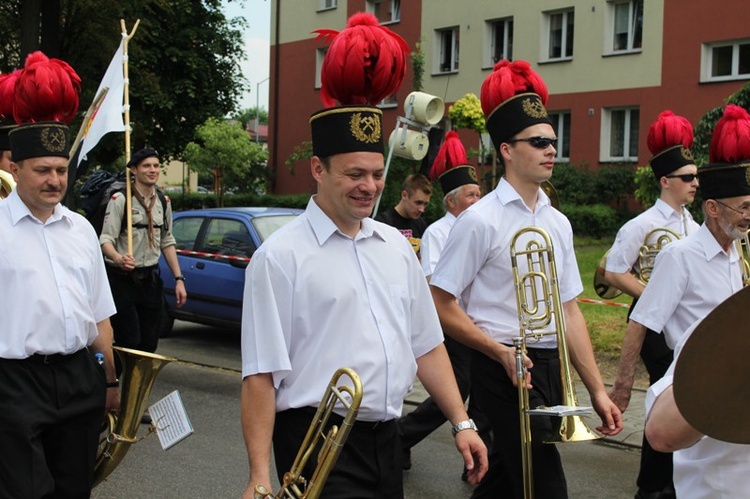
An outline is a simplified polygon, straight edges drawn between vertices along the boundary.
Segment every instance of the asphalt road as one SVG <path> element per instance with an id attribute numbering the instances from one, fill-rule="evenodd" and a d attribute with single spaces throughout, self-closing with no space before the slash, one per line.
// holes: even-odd
<path id="1" fill-rule="evenodd" d="M 162 450 L 157 437 L 152 435 L 133 445 L 123 461 L 103 484 L 94 489 L 93 498 L 240 498 L 248 476 L 247 460 L 239 419 L 240 366 L 239 333 L 178 322 L 175 336 L 162 340 L 157 353 L 175 357 L 181 360 L 167 365 L 159 375 L 150 398 L 151 404 L 174 390 L 179 390 L 194 428 L 194 434 L 167 451 Z M 636 448 L 609 443 L 588 443 L 560 444 L 571 498 L 632 498 L 635 492 L 635 478 L 638 469 L 639 453 Z M 460 480 L 462 464 L 446 425 L 414 448 L 412 454 L 413 468 L 404 474 L 407 499 L 469 497 L 473 488 Z M 142 424 L 140 436 L 148 434 Z M 406 409 L 411 410 L 415 406 L 408 402 Z"/>

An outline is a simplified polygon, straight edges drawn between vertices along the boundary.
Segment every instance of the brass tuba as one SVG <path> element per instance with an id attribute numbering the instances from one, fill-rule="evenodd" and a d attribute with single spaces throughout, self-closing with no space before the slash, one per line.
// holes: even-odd
<path id="1" fill-rule="evenodd" d="M 572 377 L 565 333 L 565 326 L 552 240 L 543 228 L 531 226 L 518 230 L 511 242 L 511 258 L 516 294 L 520 333 L 519 337 L 514 339 L 515 346 L 521 432 L 524 496 L 528 499 L 533 497 L 533 474 L 531 448 L 531 434 L 528 391 L 525 381 L 526 371 L 522 363 L 528 341 L 538 341 L 545 335 L 556 335 L 561 366 L 562 404 L 566 407 L 550 411 L 546 408 L 534 408 L 535 415 L 548 415 L 561 416 L 561 425 L 554 439 L 544 443 L 563 443 L 596 439 L 601 437 L 593 432 L 580 415 L 590 413 L 590 408 L 579 407 Z M 527 239 L 527 235 L 531 237 L 525 244 L 519 242 L 521 238 Z M 525 260 L 525 266 L 518 265 Z M 520 266 L 526 272 L 521 274 Z"/>
<path id="2" fill-rule="evenodd" d="M 749 237 L 750 231 L 748 231 L 739 239 L 735 241 L 740 258 L 742 269 L 742 277 L 743 287 L 750 285 L 750 239 Z"/>
<path id="3" fill-rule="evenodd" d="M 6 198 L 15 187 L 16 184 L 11 174 L 3 170 L 0 170 L 0 199 Z"/>
<path id="4" fill-rule="evenodd" d="M 638 272 L 634 268 L 631 272 L 640 283 L 645 286 L 649 281 L 656 257 L 661 250 L 668 244 L 682 238 L 679 234 L 671 229 L 662 227 L 653 229 L 647 233 L 639 250 L 639 254 L 637 262 Z M 606 282 L 605 277 L 606 262 L 611 248 L 604 255 L 597 266 L 594 277 L 594 289 L 598 296 L 604 299 L 612 299 L 622 294 L 621 290 Z"/>
<path id="5" fill-rule="evenodd" d="M 337 370 L 332 377 L 321 402 L 290 470 L 284 474 L 283 481 L 276 495 L 261 485 L 255 487 L 254 499 L 274 498 L 279 499 L 317 499 L 321 494 L 327 478 L 335 463 L 353 425 L 363 396 L 363 389 L 359 376 L 353 369 L 344 367 Z M 333 424 L 325 435 L 323 431 L 334 408 L 339 402 L 348 410 L 340 428 Z M 318 454 L 317 465 L 310 479 L 305 479 L 301 474 L 308 460 L 322 440 L 322 445 Z M 350 379 L 353 386 L 339 384 L 339 379 L 345 375 Z"/>
<path id="6" fill-rule="evenodd" d="M 121 408 L 119 416 L 112 413 L 108 414 L 108 426 L 106 436 L 100 443 L 100 449 L 96 460 L 94 472 L 94 486 L 104 481 L 119 464 L 131 446 L 138 441 L 136 437 L 141 418 L 146 408 L 149 396 L 159 371 L 167 364 L 177 359 L 121 347 L 112 347 L 120 357 L 123 367 L 121 378 Z"/>

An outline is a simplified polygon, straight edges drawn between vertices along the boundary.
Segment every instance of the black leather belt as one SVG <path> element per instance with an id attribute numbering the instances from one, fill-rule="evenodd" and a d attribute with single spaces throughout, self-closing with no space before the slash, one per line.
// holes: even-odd
<path id="1" fill-rule="evenodd" d="M 355 421 L 352 427 L 359 430 L 365 430 L 369 431 L 376 430 L 383 430 L 395 424 L 395 419 L 384 421 L 369 421 L 355 420 Z M 340 427 L 345 418 L 335 413 L 332 413 L 329 418 L 329 423 L 336 425 Z M 305 407 L 300 409 L 291 409 L 292 411 L 297 410 L 304 412 L 305 414 L 309 414 L 310 419 L 313 418 L 318 408 L 310 407 Z"/>
<path id="2" fill-rule="evenodd" d="M 71 354 L 34 354 L 24 360 L 31 362 L 43 364 L 55 364 L 68 361 L 74 358 L 82 353 L 88 350 L 85 348 Z"/>
<path id="3" fill-rule="evenodd" d="M 118 276 L 128 277 L 141 280 L 151 278 L 156 271 L 158 266 L 157 265 L 146 267 L 138 267 L 131 271 L 126 271 L 121 269 L 121 268 L 110 265 L 106 266 L 108 273 Z"/>

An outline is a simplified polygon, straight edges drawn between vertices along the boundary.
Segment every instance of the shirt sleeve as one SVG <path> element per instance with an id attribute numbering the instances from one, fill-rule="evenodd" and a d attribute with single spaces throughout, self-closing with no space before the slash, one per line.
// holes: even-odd
<path id="1" fill-rule="evenodd" d="M 108 203 L 106 210 L 101 233 L 99 240 L 100 245 L 105 243 L 109 243 L 116 246 L 116 241 L 122 229 L 122 220 L 126 204 L 126 200 L 123 194 L 118 192 L 114 194 Z"/>
<path id="2" fill-rule="evenodd" d="M 577 262 L 573 239 L 572 227 L 568 226 L 565 232 L 565 244 L 563 245 L 562 252 L 556 252 L 555 258 L 562 256 L 562 274 L 560 277 L 560 301 L 564 303 L 574 299 L 583 292 L 583 287 Z"/>
<path id="3" fill-rule="evenodd" d="M 161 233 L 160 248 L 164 248 L 176 245 L 176 241 L 173 235 L 172 229 L 173 221 L 173 214 L 171 204 L 171 200 L 167 197 L 166 208 L 166 212 L 164 213 L 163 222 Z"/>
<path id="4" fill-rule="evenodd" d="M 637 261 L 639 248 L 642 241 L 638 240 L 638 231 L 635 231 L 632 223 L 628 222 L 618 232 L 615 241 L 607 256 L 606 267 L 607 271 L 615 273 L 622 273 L 629 272 Z"/>
<path id="5" fill-rule="evenodd" d="M 688 278 L 688 273 L 681 263 L 677 251 L 671 251 L 675 246 L 669 245 L 657 255 L 652 273 L 648 283 L 634 308 L 630 318 L 651 330 L 659 332 L 663 331 L 664 327 L 673 314 L 684 294 Z"/>
<path id="6" fill-rule="evenodd" d="M 435 233 L 435 229 L 428 228 L 423 235 L 421 241 L 421 247 L 420 251 L 421 257 L 421 263 L 425 278 L 431 276 L 437 264 L 440 255 L 439 238 Z"/>

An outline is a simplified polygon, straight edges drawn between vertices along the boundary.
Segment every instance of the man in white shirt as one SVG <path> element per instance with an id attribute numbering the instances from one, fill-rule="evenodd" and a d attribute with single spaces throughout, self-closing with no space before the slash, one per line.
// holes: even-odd
<path id="1" fill-rule="evenodd" d="M 655 255 L 641 260 L 641 246 L 662 243 L 661 238 L 665 239 L 664 245 L 698 231 L 698 226 L 685 206 L 693 201 L 698 185 L 697 168 L 690 150 L 693 140 L 693 130 L 688 120 L 669 111 L 664 111 L 650 127 L 647 143 L 653 156 L 649 163 L 660 188 L 660 197 L 653 206 L 626 223 L 619 231 L 607 257 L 605 279 L 612 285 L 633 297 L 632 311 L 644 288 L 642 281 L 649 278 Z M 641 463 L 637 481 L 638 489 L 636 499 L 665 498 L 672 494 L 672 455 L 653 451 L 644 437 L 641 449 Z M 645 335 L 640 354 L 650 376 L 651 385 L 663 376 L 672 361 L 672 349 L 667 346 L 663 335 L 650 330 Z M 621 411 L 625 411 L 628 403 L 618 398 L 619 390 L 614 390 L 610 395 Z M 632 272 L 638 272 L 642 280 L 637 279 Z M 661 229 L 667 229 L 674 232 L 675 236 Z"/>
<path id="2" fill-rule="evenodd" d="M 381 131 L 382 112 L 374 106 L 380 99 L 370 96 L 367 105 L 338 94 L 337 101 L 352 104 L 324 109 L 311 116 L 313 155 L 310 168 L 319 188 L 303 214 L 263 242 L 247 269 L 242 328 L 243 381 L 242 386 L 242 425 L 252 474 L 243 497 L 250 499 L 257 484 L 270 489 L 270 462 L 272 442 L 278 478 L 289 470 L 332 374 L 343 364 L 357 371 L 365 392 L 357 418 L 323 489 L 323 498 L 403 498 L 402 462 L 396 420 L 401 414 L 404 399 L 416 374 L 454 426 L 455 442 L 468 468 L 470 481 L 478 482 L 487 470 L 486 449 L 466 414 L 442 341 L 440 326 L 423 274 L 409 242 L 395 229 L 368 218 L 383 188 L 385 172 Z M 356 14 L 332 42 L 324 62 L 324 81 L 338 89 L 326 68 L 344 52 L 351 53 L 349 43 L 368 43 L 356 53 L 368 54 L 381 53 L 386 59 L 365 60 L 367 71 L 379 71 L 378 64 L 405 60 L 400 40 L 370 15 Z M 314 456 L 301 474 L 308 478 L 316 460 Z M 399 48 L 388 56 L 389 39 Z M 398 85 L 381 90 L 388 96 L 394 93 Z M 337 411 L 332 420 L 339 425 L 342 411 Z M 341 84 L 348 89 L 353 80 L 345 77 Z M 349 65 L 344 73 L 356 70 Z"/>
<path id="3" fill-rule="evenodd" d="M 99 436 L 105 410 L 119 409 L 119 397 L 113 362 L 112 333 L 109 318 L 115 310 L 94 230 L 82 216 L 63 207 L 60 202 L 66 190 L 70 144 L 67 123 L 74 117 L 78 102 L 78 77 L 68 65 L 37 52 L 29 56 L 19 80 L 24 89 L 23 95 L 16 97 L 20 126 L 10 132 L 11 168 L 18 186 L 0 205 L 0 280 L 4 290 L 0 304 L 0 316 L 3 324 L 0 336 L 0 496 L 17 498 L 45 497 L 66 498 L 90 497 Z M 44 115 L 37 107 L 39 87 L 60 89 L 58 94 L 45 95 Z M 102 355 L 102 361 L 95 360 L 95 352 Z"/>
<path id="4" fill-rule="evenodd" d="M 526 61 L 501 61 L 483 84 L 481 99 L 489 133 L 506 169 L 506 174 L 495 190 L 465 211 L 453 226 L 430 283 L 444 332 L 474 349 L 471 368 L 472 392 L 493 427 L 493 447 L 488 474 L 473 493 L 473 498 L 524 497 L 515 347 L 512 340 L 520 334 L 511 257 L 510 239 L 524 227 L 537 226 L 548 232 L 553 242 L 568 345 L 573 363 L 590 393 L 592 404 L 602 420 L 600 431 L 611 436 L 622 430 L 621 411 L 609 400 L 595 361 L 586 324 L 574 298 L 583 290 L 575 257 L 572 230 L 569 221 L 552 206 L 540 186 L 551 177 L 555 161 L 555 133 L 544 106 L 547 98 L 546 85 Z M 529 394 L 530 407 L 559 405 L 562 400 L 559 357 L 555 335 L 546 335 L 538 342 L 530 343 L 523 361 L 530 374 Z M 567 488 L 559 454 L 554 445 L 542 444 L 543 439 L 558 430 L 559 422 L 546 417 L 535 417 L 531 420 L 534 491 L 539 498 L 567 497 Z"/>
<path id="5" fill-rule="evenodd" d="M 422 236 L 421 262 L 425 277 L 429 281 L 452 226 L 458 216 L 470 206 L 480 199 L 481 193 L 474 167 L 469 165 L 464 148 L 456 132 L 449 130 L 433 164 L 430 177 L 439 181 L 444 194 L 443 203 L 446 212 L 444 216 L 429 226 Z M 404 457 L 404 469 L 411 469 L 411 448 L 425 438 L 446 421 L 444 414 L 431 398 L 427 398 L 413 411 L 397 420 Z M 444 341 L 462 399 L 466 400 L 469 396 L 470 386 L 470 362 L 471 354 L 469 348 L 446 335 Z M 469 407 L 470 416 L 478 425 L 481 434 L 486 433 L 487 425 L 483 425 L 483 417 L 472 400 Z M 483 439 L 487 445 L 490 438 L 483 434 Z"/>

